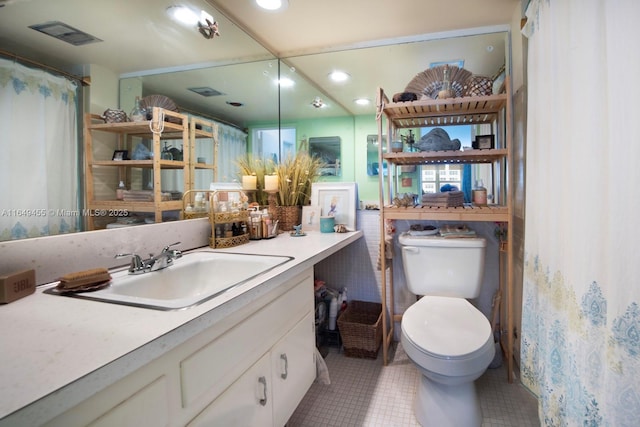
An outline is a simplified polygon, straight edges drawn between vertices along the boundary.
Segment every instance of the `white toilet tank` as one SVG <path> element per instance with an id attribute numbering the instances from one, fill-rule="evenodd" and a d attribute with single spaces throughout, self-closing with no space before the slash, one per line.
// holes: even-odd
<path id="1" fill-rule="evenodd" d="M 470 299 L 478 297 L 481 288 L 485 262 L 486 240 L 480 237 L 468 238 L 445 238 L 438 236 L 412 236 L 407 233 L 402 233 L 399 237 L 399 242 L 401 246 L 404 271 L 409 290 L 416 295 L 431 295 L 457 297 Z"/>

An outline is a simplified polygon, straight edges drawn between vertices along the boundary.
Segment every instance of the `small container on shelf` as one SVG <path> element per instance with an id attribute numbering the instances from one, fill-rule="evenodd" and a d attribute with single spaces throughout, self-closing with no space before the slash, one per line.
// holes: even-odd
<path id="1" fill-rule="evenodd" d="M 482 178 L 476 181 L 476 187 L 472 191 L 472 200 L 474 205 L 479 206 L 487 206 L 487 189 L 484 187 Z"/>

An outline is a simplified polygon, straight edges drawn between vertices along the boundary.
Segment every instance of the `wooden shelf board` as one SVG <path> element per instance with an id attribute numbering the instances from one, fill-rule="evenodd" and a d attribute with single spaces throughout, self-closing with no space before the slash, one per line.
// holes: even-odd
<path id="1" fill-rule="evenodd" d="M 507 101 L 506 93 L 480 97 L 465 97 L 445 99 L 432 99 L 407 102 L 387 103 L 384 107 L 384 113 L 393 123 L 396 128 L 426 127 L 473 124 L 491 123 L 496 120 L 499 113 L 504 107 Z"/>
<path id="2" fill-rule="evenodd" d="M 88 203 L 88 208 L 91 209 L 114 210 L 126 210 L 130 212 L 155 212 L 159 205 L 159 210 L 163 211 L 176 210 L 182 210 L 182 200 L 160 201 L 159 203 L 153 202 L 109 200 L 96 200 Z"/>
<path id="3" fill-rule="evenodd" d="M 383 153 L 383 159 L 391 163 L 401 165 L 436 164 L 448 164 L 467 163 L 471 164 L 484 163 L 491 163 L 507 157 L 508 153 L 507 149 L 487 149 L 483 150 L 470 150 L 460 151 L 460 150 L 411 152 Z"/>
<path id="4" fill-rule="evenodd" d="M 484 221 L 509 222 L 509 213 L 507 206 L 495 205 L 491 205 L 484 207 L 479 207 L 470 205 L 466 205 L 462 207 L 452 207 L 448 208 L 440 207 L 431 207 L 419 205 L 415 207 L 399 207 L 389 206 L 384 208 L 384 217 L 390 219 L 415 220 L 430 220 L 453 221 Z"/>
<path id="5" fill-rule="evenodd" d="M 119 166 L 126 167 L 149 168 L 154 168 L 154 160 L 129 160 L 115 161 L 111 160 L 103 161 L 94 161 L 90 164 L 93 166 Z M 160 160 L 159 164 L 162 169 L 182 169 L 186 166 L 185 162 L 180 161 L 168 160 Z"/>

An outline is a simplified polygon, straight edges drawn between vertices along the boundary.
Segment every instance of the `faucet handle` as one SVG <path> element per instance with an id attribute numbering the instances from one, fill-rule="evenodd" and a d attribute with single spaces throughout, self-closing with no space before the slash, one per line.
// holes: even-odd
<path id="1" fill-rule="evenodd" d="M 120 253 L 122 254 L 117 254 L 113 257 L 117 259 L 125 257 L 131 257 L 131 263 L 129 268 L 129 272 L 135 272 L 139 271 L 144 270 L 144 264 L 140 256 L 134 253 Z"/>
<path id="2" fill-rule="evenodd" d="M 180 244 L 182 242 L 178 241 L 180 242 L 176 242 L 166 246 L 163 248 L 162 252 L 166 252 L 169 251 L 170 247 Z"/>

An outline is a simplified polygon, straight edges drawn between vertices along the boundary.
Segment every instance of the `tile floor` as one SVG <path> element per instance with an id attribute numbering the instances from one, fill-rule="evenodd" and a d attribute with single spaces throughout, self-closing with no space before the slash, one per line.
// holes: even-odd
<path id="1" fill-rule="evenodd" d="M 413 414 L 412 405 L 420 374 L 399 345 L 390 355 L 390 364 L 383 366 L 381 349 L 376 360 L 348 358 L 335 347 L 330 347 L 328 355 L 324 359 L 328 368 L 331 384 L 325 385 L 316 380 L 287 424 L 287 427 L 348 427 L 352 426 L 381 427 L 400 427 L 419 426 Z M 476 383 L 483 414 L 483 427 L 494 427 L 515 426 L 520 427 L 539 426 L 536 399 L 522 386 L 516 381 L 510 385 L 507 381 L 507 372 L 504 364 L 500 368 L 488 370 Z"/>

